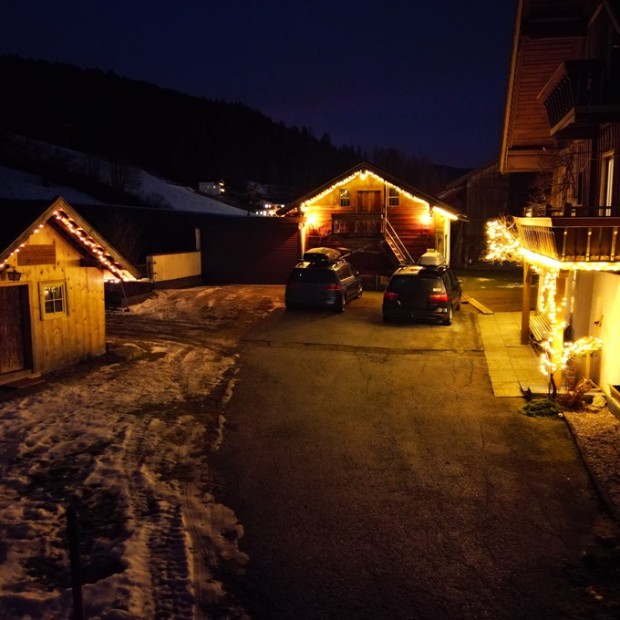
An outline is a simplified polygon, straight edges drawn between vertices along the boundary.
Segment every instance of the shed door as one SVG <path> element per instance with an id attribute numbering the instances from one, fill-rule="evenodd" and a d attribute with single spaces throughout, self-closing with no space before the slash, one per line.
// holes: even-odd
<path id="1" fill-rule="evenodd" d="M 29 341 L 27 330 L 29 326 L 27 304 L 27 286 L 11 286 L 9 287 L 0 287 L 0 374 L 24 369 L 30 355 L 26 348 Z"/>

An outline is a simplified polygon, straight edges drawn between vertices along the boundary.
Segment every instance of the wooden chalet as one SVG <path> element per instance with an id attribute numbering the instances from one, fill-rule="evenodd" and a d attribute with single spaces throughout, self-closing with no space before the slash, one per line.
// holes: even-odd
<path id="1" fill-rule="evenodd" d="M 346 248 L 352 252 L 350 259 L 364 275 L 388 275 L 397 265 L 414 263 L 428 249 L 438 250 L 450 261 L 450 224 L 459 218 L 458 211 L 434 196 L 399 180 L 367 163 L 361 163 L 280 209 L 278 215 L 301 216 L 301 251 L 319 246 Z"/>
<path id="2" fill-rule="evenodd" d="M 12 209 L 3 208 L 0 232 L 0 385 L 46 373 L 103 354 L 106 348 L 105 324 L 104 279 L 130 281 L 140 277 L 138 271 L 121 256 L 61 197 L 51 203 L 21 203 Z"/>
<path id="3" fill-rule="evenodd" d="M 617 2 L 584 0 L 519 0 L 518 5 L 499 168 L 503 174 L 538 173 L 545 182 L 539 200 L 532 201 L 516 220 L 520 243 L 525 257 L 522 341 L 527 342 L 529 337 L 546 344 L 552 358 L 551 371 L 556 372 L 564 345 L 583 339 L 600 339 L 603 351 L 597 357 L 596 367 L 587 371 L 609 395 L 611 387 L 620 383 L 620 331 L 615 319 L 620 311 L 620 160 L 620 10 Z M 530 276 L 534 270 L 540 275 L 535 316 L 529 314 Z"/>

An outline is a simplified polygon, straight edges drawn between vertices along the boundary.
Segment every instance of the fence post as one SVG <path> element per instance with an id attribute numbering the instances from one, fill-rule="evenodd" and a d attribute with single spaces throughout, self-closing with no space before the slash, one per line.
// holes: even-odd
<path id="1" fill-rule="evenodd" d="M 84 615 L 82 591 L 80 558 L 79 553 L 79 541 L 77 519 L 77 513 L 74 504 L 70 503 L 66 510 L 67 526 L 67 532 L 69 544 L 70 570 L 73 601 L 73 620 L 84 620 Z"/>

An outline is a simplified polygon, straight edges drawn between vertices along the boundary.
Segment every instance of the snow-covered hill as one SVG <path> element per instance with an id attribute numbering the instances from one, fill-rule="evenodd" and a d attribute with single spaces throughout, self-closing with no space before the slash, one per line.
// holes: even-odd
<path id="1" fill-rule="evenodd" d="M 37 156 L 61 161 L 66 168 L 73 173 L 92 175 L 95 169 L 99 182 L 114 187 L 113 177 L 121 173 L 124 179 L 124 191 L 136 197 L 137 202 L 145 202 L 149 205 L 183 211 L 188 211 L 221 215 L 247 216 L 247 212 L 214 199 L 197 193 L 190 188 L 178 185 L 168 180 L 159 178 L 141 169 L 124 165 L 119 172 L 119 167 L 105 160 L 72 150 L 36 141 Z M 60 195 L 72 204 L 85 204 L 106 205 L 102 201 L 77 189 L 48 182 L 40 176 L 5 166 L 0 166 L 0 199 L 31 200 L 51 200 Z M 24 139 L 16 138 L 18 142 Z"/>

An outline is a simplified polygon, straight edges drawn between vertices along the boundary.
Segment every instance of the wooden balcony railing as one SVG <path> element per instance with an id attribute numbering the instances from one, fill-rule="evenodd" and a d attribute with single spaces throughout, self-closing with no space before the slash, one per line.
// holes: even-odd
<path id="1" fill-rule="evenodd" d="M 605 64 L 600 60 L 584 59 L 563 62 L 554 73 L 537 97 L 545 106 L 552 136 L 571 138 L 588 137 L 595 126 L 605 122 L 614 122 L 620 119 L 620 90 L 617 80 L 606 74 Z"/>
<path id="2" fill-rule="evenodd" d="M 332 214 L 332 234 L 336 235 L 352 237 L 381 237 L 384 233 L 384 216 L 380 213 L 345 213 L 343 214 Z"/>
<path id="3" fill-rule="evenodd" d="M 531 251 L 562 262 L 613 262 L 620 261 L 620 242 L 618 235 L 620 228 L 620 217 L 609 217 L 604 220 L 599 218 L 555 217 L 550 220 L 551 226 L 539 223 L 527 223 L 528 218 L 520 218 L 518 222 L 519 235 L 522 246 Z"/>
<path id="4" fill-rule="evenodd" d="M 620 206 L 589 206 L 567 204 L 561 207 L 550 206 L 535 208 L 525 208 L 524 217 L 586 217 L 590 218 L 607 217 L 620 217 Z"/>

